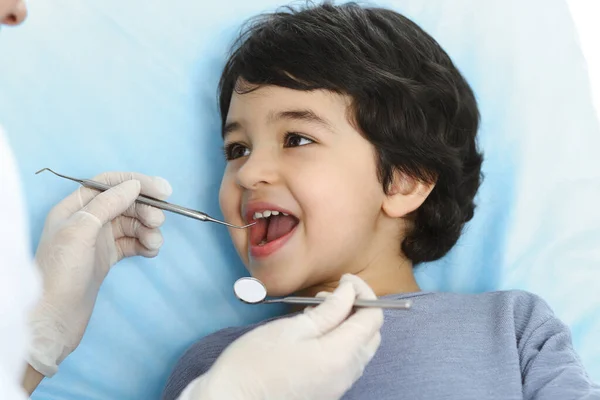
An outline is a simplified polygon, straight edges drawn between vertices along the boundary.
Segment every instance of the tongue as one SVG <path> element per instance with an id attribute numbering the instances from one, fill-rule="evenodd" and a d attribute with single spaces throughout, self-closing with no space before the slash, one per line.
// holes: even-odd
<path id="1" fill-rule="evenodd" d="M 276 216 L 272 216 L 269 218 L 267 230 L 266 241 L 270 242 L 279 238 L 287 234 L 297 225 L 298 221 L 295 217 L 289 216 L 280 215 Z"/>
<path id="2" fill-rule="evenodd" d="M 261 218 L 256 220 L 256 224 L 250 228 L 250 241 L 252 245 L 257 245 L 261 244 L 267 235 L 267 231 L 269 223 L 267 219 Z"/>

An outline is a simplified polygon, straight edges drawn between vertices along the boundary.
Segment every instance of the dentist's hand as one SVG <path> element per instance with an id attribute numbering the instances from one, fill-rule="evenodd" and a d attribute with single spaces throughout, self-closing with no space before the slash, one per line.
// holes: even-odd
<path id="1" fill-rule="evenodd" d="M 346 275 L 340 280 L 340 285 L 322 304 L 296 316 L 281 319 L 265 324 L 239 338 L 226 349 L 208 372 L 191 383 L 182 394 L 178 400 L 214 400 L 218 399 L 239 400 L 332 400 L 341 398 L 360 376 L 380 345 L 380 329 L 383 323 L 383 311 L 378 308 L 360 308 L 352 315 L 354 298 L 375 299 L 375 294 L 364 281 L 354 275 Z"/>
<path id="2" fill-rule="evenodd" d="M 113 265 L 123 258 L 140 255 L 146 257 L 155 257 L 164 241 L 159 229 L 165 218 L 161 210 L 134 202 L 140 193 L 163 200 L 171 194 L 171 187 L 165 179 L 133 173 L 123 173 L 116 172 L 99 175 L 93 179 L 115 187 L 103 192 L 81 187 L 53 208 L 47 217 L 36 255 L 36 262 L 43 278 L 43 297 L 30 316 L 29 327 L 32 335 L 28 361 L 30 365 L 45 376 L 51 376 L 57 371 L 59 363 L 79 345 L 90 318 L 100 286 Z"/>

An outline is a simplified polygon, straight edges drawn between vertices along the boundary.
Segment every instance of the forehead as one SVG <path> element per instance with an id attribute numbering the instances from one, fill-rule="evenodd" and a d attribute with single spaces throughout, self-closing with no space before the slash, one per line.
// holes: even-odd
<path id="1" fill-rule="evenodd" d="M 346 121 L 348 108 L 350 104 L 350 98 L 327 90 L 302 91 L 275 86 L 263 86 L 251 92 L 241 93 L 233 92 L 226 120 L 226 125 L 235 122 L 240 124 L 259 123 L 272 123 L 277 120 L 276 116 L 291 110 L 300 110 L 309 111 L 333 124 L 340 124 Z"/>

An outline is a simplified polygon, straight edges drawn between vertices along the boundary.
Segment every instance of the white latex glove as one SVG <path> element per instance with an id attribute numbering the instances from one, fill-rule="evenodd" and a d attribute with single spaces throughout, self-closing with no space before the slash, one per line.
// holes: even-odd
<path id="1" fill-rule="evenodd" d="M 61 361 L 79 345 L 91 316 L 100 286 L 113 265 L 122 258 L 140 255 L 146 257 L 155 257 L 164 240 L 158 228 L 164 222 L 165 216 L 161 210 L 134 202 L 140 193 L 163 200 L 171 194 L 171 187 L 165 179 L 133 173 L 113 172 L 98 176 L 93 179 L 115 187 L 103 192 L 81 187 L 58 204 L 48 215 L 36 255 L 36 261 L 43 279 L 43 296 L 31 315 L 29 321 L 29 327 L 32 335 L 28 361 L 33 368 L 48 377 L 56 372 Z"/>
<path id="2" fill-rule="evenodd" d="M 375 295 L 365 282 L 353 275 L 344 275 L 339 286 L 320 306 L 305 310 L 303 314 L 274 321 L 259 327 L 239 338 L 226 349 L 208 372 L 191 383 L 182 394 L 178 400 L 210 400 L 217 399 L 240 400 L 331 400 L 341 398 L 360 376 L 380 345 L 380 329 L 383 323 L 383 311 L 377 308 L 361 308 L 352 314 L 354 298 L 375 299 Z"/>

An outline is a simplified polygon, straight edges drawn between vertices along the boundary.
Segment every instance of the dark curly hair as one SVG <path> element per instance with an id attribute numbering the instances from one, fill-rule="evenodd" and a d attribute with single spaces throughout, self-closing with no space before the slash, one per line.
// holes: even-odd
<path id="1" fill-rule="evenodd" d="M 298 9 L 291 7 L 253 18 L 243 29 L 224 68 L 219 85 L 219 106 L 224 127 L 233 91 L 244 93 L 266 84 L 306 91 L 322 89 L 350 96 L 353 122 L 364 137 L 376 147 L 379 178 L 386 193 L 396 171 L 436 186 L 422 205 L 412 215 L 412 228 L 406 234 L 401 245 L 402 252 L 415 264 L 441 258 L 456 244 L 465 223 L 472 218 L 475 206 L 474 199 L 482 178 L 481 172 L 482 156 L 477 147 L 476 138 L 479 122 L 478 107 L 472 90 L 446 53 L 435 40 L 409 19 L 391 10 L 379 8 L 364 8 L 355 3 L 336 5 L 326 3 L 318 5 L 307 5 Z M 243 89 L 238 82 L 248 82 L 254 87 Z"/>

